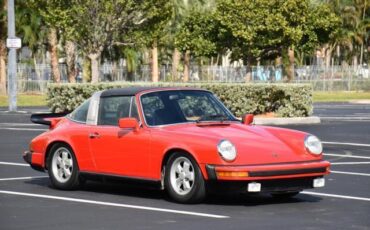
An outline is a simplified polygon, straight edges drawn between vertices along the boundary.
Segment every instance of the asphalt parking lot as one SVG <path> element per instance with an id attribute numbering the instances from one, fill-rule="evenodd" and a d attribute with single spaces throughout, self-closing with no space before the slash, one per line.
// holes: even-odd
<path id="1" fill-rule="evenodd" d="M 164 192 L 120 184 L 108 184 L 89 182 L 81 189 L 74 191 L 59 191 L 51 188 L 47 174 L 36 172 L 26 165 L 21 156 L 23 151 L 27 149 L 30 140 L 46 128 L 29 122 L 30 110 L 26 108 L 26 113 L 9 114 L 3 111 L 7 108 L 0 109 L 0 229 L 165 229 L 276 229 L 370 229 L 370 105 L 336 103 L 334 104 L 315 104 L 315 115 L 320 116 L 323 123 L 314 125 L 293 125 L 285 127 L 306 131 L 317 135 L 324 143 L 325 158 L 332 163 L 332 174 L 326 177 L 326 187 L 320 189 L 308 190 L 291 199 L 285 200 L 274 199 L 267 195 L 251 196 L 211 196 L 203 204 L 189 205 L 176 204 L 168 200 Z M 36 108 L 32 111 L 40 110 L 44 108 Z"/>

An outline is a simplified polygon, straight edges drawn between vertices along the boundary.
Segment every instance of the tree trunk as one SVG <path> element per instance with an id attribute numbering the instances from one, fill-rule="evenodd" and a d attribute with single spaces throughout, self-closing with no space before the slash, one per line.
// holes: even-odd
<path id="1" fill-rule="evenodd" d="M 329 69 L 331 65 L 332 55 L 333 47 L 329 46 L 327 50 L 326 51 L 325 58 L 325 62 L 327 70 L 329 70 Z"/>
<path id="2" fill-rule="evenodd" d="M 6 73 L 6 61 L 7 51 L 6 47 L 5 42 L 4 40 L 0 40 L 0 94 L 6 94 L 6 78 L 7 80 Z"/>
<path id="3" fill-rule="evenodd" d="M 74 42 L 70 41 L 66 41 L 65 47 L 66 57 L 67 71 L 68 77 L 68 81 L 71 83 L 75 83 L 77 74 L 75 66 L 76 54 L 76 50 Z"/>
<path id="4" fill-rule="evenodd" d="M 184 73 L 183 80 L 184 82 L 188 82 L 189 81 L 189 77 L 190 61 L 190 51 L 187 50 L 185 53 L 184 60 Z"/>
<path id="5" fill-rule="evenodd" d="M 287 69 L 287 79 L 288 77 L 287 81 L 290 82 L 294 79 L 294 67 L 295 59 L 294 52 L 294 48 L 290 47 L 289 49 L 288 47 L 288 53 L 289 65 Z"/>
<path id="6" fill-rule="evenodd" d="M 152 45 L 151 54 L 152 52 L 151 66 L 152 78 L 152 82 L 157 82 L 159 81 L 158 64 L 158 50 L 157 43 L 155 40 Z"/>
<path id="7" fill-rule="evenodd" d="M 92 53 L 88 55 L 88 56 L 91 62 L 91 83 L 95 83 L 99 82 L 99 63 L 98 59 L 99 59 L 101 53 Z"/>
<path id="8" fill-rule="evenodd" d="M 282 57 L 281 56 L 277 56 L 275 59 L 275 67 L 280 67 L 282 64 Z"/>
<path id="9" fill-rule="evenodd" d="M 179 50 L 176 47 L 173 52 L 172 59 L 172 78 L 173 80 L 177 80 L 178 78 L 178 67 L 180 60 L 180 56 L 181 58 Z"/>
<path id="10" fill-rule="evenodd" d="M 251 56 L 248 56 L 247 61 L 246 59 L 247 64 L 246 71 L 245 81 L 248 82 L 252 81 L 253 80 L 252 77 L 252 60 Z M 245 63 L 245 60 L 244 61 Z"/>
<path id="11" fill-rule="evenodd" d="M 353 67 L 356 68 L 357 68 L 358 64 L 358 60 L 357 55 L 354 55 L 353 58 Z"/>
<path id="12" fill-rule="evenodd" d="M 83 75 L 83 82 L 91 82 L 91 62 L 89 58 L 85 57 L 83 61 L 82 71 Z"/>
<path id="13" fill-rule="evenodd" d="M 60 83 L 61 79 L 61 77 L 58 64 L 58 59 L 57 44 L 58 46 L 57 30 L 54 28 L 50 28 L 49 31 L 48 35 L 49 51 L 51 59 L 51 65 L 53 78 L 55 83 Z"/>

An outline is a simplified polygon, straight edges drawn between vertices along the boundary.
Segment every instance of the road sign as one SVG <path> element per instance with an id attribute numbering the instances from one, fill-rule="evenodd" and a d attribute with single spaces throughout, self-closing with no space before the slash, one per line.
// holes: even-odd
<path id="1" fill-rule="evenodd" d="M 15 49 L 21 48 L 22 44 L 21 43 L 21 39 L 19 38 L 9 38 L 6 40 L 6 44 L 7 48 L 17 48 Z"/>

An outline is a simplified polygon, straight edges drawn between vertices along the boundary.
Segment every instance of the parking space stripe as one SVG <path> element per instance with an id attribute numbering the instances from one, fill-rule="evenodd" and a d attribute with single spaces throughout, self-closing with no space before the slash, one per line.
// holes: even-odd
<path id="1" fill-rule="evenodd" d="M 40 126 L 39 124 L 27 123 L 0 123 L 0 126 Z"/>
<path id="2" fill-rule="evenodd" d="M 214 218 L 231 218 L 228 216 L 218 215 L 196 212 L 184 211 L 180 210 L 168 209 L 143 206 L 124 204 L 108 202 L 97 201 L 84 199 L 80 199 L 67 197 L 63 197 L 47 195 L 28 193 L 18 192 L 12 191 L 0 190 L 1 195 L 2 194 L 15 195 L 21 196 L 34 197 L 47 199 L 60 200 L 74 202 L 91 204 L 107 206 L 126 208 L 143 210 L 169 213 L 187 215 L 203 217 Z"/>
<path id="3" fill-rule="evenodd" d="M 1 162 L 0 160 L 0 165 L 5 165 L 20 166 L 31 166 L 28 164 L 19 163 L 7 162 Z"/>
<path id="4" fill-rule="evenodd" d="M 8 130 L 23 131 L 46 131 L 49 129 L 44 129 L 28 128 L 18 128 L 4 127 L 0 127 L 1 130 Z"/>
<path id="5" fill-rule="evenodd" d="M 338 174 L 353 175 L 366 176 L 370 176 L 370 174 L 363 173 L 351 172 L 337 171 L 331 171 L 331 173 Z"/>
<path id="6" fill-rule="evenodd" d="M 334 162 L 330 164 L 333 165 L 357 165 L 366 164 L 370 164 L 370 162 Z"/>
<path id="7" fill-rule="evenodd" d="M 24 180 L 35 179 L 46 178 L 49 176 L 36 176 L 34 177 L 22 177 L 6 178 L 0 178 L 0 181 L 4 181 L 19 180 Z"/>
<path id="8" fill-rule="evenodd" d="M 370 159 L 370 157 L 368 156 L 362 156 L 352 155 L 336 154 L 328 153 L 324 153 L 325 156 L 334 156 L 347 158 L 351 158 L 364 159 Z"/>
<path id="9" fill-rule="evenodd" d="M 301 194 L 314 195 L 328 197 L 339 198 L 346 199 L 357 200 L 366 201 L 370 201 L 370 198 L 358 197 L 342 195 L 330 194 L 325 193 L 321 193 L 313 192 L 304 191 L 300 193 L 303 193 Z"/>
<path id="10" fill-rule="evenodd" d="M 328 142 L 322 141 L 323 144 L 340 145 L 356 146 L 369 147 L 370 147 L 370 144 L 355 143 L 351 143 L 335 142 Z"/>

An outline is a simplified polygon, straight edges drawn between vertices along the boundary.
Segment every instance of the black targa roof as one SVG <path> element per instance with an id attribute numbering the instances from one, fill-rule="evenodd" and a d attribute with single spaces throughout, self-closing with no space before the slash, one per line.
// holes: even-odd
<path id="1" fill-rule="evenodd" d="M 101 97 L 118 96 L 133 96 L 140 92 L 153 89 L 158 89 L 162 87 L 124 87 L 126 88 L 122 88 L 110 89 L 106 90 L 101 93 Z"/>
<path id="2" fill-rule="evenodd" d="M 101 93 L 101 97 L 120 96 L 133 96 L 143 91 L 152 90 L 162 90 L 160 89 L 167 90 L 172 90 L 170 89 L 177 90 L 182 90 L 186 89 L 191 90 L 197 90 L 206 91 L 208 90 L 194 88 L 180 87 L 155 87 L 151 86 L 153 87 L 128 87 L 122 88 L 110 89 L 106 90 Z"/>

